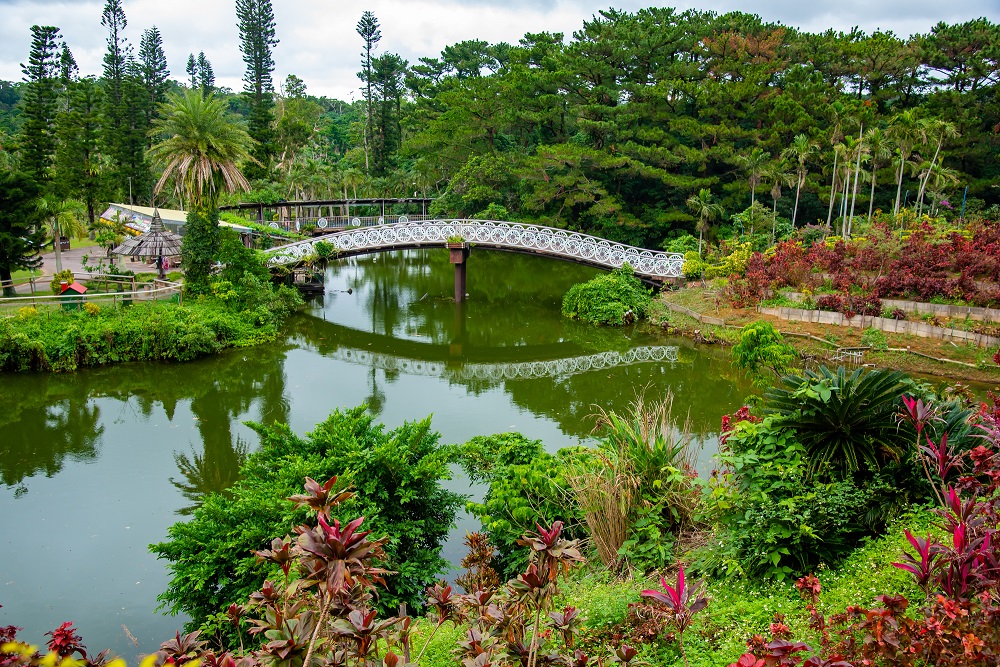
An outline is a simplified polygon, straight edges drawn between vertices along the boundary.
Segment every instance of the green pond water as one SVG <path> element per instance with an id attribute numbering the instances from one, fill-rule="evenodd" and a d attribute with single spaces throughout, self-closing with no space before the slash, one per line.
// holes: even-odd
<path id="1" fill-rule="evenodd" d="M 561 318 L 561 298 L 568 286 L 597 275 L 594 269 L 544 258 L 476 250 L 469 260 L 467 304 L 453 304 L 453 272 L 444 249 L 390 253 L 344 261 L 327 269 L 327 292 L 292 319 L 279 342 L 182 365 L 142 364 L 84 371 L 70 375 L 0 375 L 0 625 L 20 625 L 22 640 L 44 644 L 43 634 L 67 620 L 74 621 L 91 650 L 108 649 L 132 662 L 170 637 L 186 620 L 157 613 L 156 597 L 169 580 L 165 565 L 149 554 L 146 545 L 163 539 L 170 524 L 183 519 L 206 493 L 224 490 L 236 480 L 240 461 L 257 446 L 256 437 L 243 421 L 287 421 L 298 433 L 309 430 L 336 408 L 366 403 L 388 427 L 431 414 L 444 442 L 460 443 L 476 435 L 516 430 L 543 441 L 551 451 L 589 439 L 593 405 L 623 410 L 644 387 L 653 395 L 674 392 L 676 414 L 687 415 L 702 444 L 700 468 L 710 470 L 721 415 L 737 408 L 749 390 L 721 350 L 642 332 L 638 328 L 600 329 Z M 449 561 L 459 562 L 464 532 L 478 527 L 475 520 L 462 515 L 444 549 Z M 457 474 L 448 486 L 474 496 L 482 493 Z"/>

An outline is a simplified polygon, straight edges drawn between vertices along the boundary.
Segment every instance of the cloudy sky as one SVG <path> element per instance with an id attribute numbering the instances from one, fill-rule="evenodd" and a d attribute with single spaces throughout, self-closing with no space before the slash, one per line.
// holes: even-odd
<path id="1" fill-rule="evenodd" d="M 354 28 L 363 11 L 372 10 L 380 21 L 383 37 L 379 50 L 398 52 L 412 63 L 422 56 L 436 56 L 448 44 L 473 38 L 514 43 L 526 32 L 563 32 L 568 36 L 593 14 L 610 6 L 632 11 L 652 3 L 637 0 L 418 0 L 273 0 L 279 43 L 275 51 L 277 84 L 290 72 L 305 80 L 310 92 L 348 100 L 357 97 L 360 42 Z M 955 23 L 983 16 L 1000 21 L 1000 0 L 820 0 L 678 0 L 667 5 L 727 12 L 736 9 L 813 31 L 859 27 L 869 32 L 878 28 L 904 35 L 926 32 L 939 21 Z M 239 48 L 233 0 L 123 0 L 128 22 L 127 37 L 136 48 L 143 30 L 155 24 L 162 32 L 172 78 L 184 79 L 187 54 L 204 51 L 214 67 L 218 85 L 240 90 L 244 69 Z M 26 61 L 32 24 L 59 26 L 84 74 L 100 74 L 105 34 L 99 22 L 104 0 L 0 0 L 0 79 L 21 80 L 20 63 Z"/>

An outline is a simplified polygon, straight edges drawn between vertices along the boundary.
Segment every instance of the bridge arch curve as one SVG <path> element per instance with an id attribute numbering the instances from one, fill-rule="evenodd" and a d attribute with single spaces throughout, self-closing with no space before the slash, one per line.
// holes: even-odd
<path id="1" fill-rule="evenodd" d="M 315 252 L 315 244 L 320 241 L 331 243 L 342 257 L 413 248 L 442 247 L 452 238 L 461 237 L 464 241 L 480 247 L 507 251 L 537 254 L 612 270 L 628 263 L 639 276 L 659 280 L 682 277 L 683 255 L 639 248 L 580 233 L 542 226 L 508 222 L 456 219 L 452 220 L 408 221 L 339 231 L 267 250 L 269 265 L 293 263 Z"/>

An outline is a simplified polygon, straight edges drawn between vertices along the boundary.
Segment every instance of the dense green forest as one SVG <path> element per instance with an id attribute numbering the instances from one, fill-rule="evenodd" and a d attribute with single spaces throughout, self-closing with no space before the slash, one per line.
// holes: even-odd
<path id="1" fill-rule="evenodd" d="M 178 70 L 184 54 L 164 54 L 160 32 L 150 26 L 136 51 L 120 33 L 127 23 L 120 0 L 107 0 L 102 20 L 109 37 L 102 73 L 81 73 L 57 28 L 35 26 L 22 82 L 0 82 L 0 168 L 27 171 L 59 196 L 83 201 L 91 219 L 107 200 L 150 201 L 159 175 L 144 152 L 159 138 L 151 130 L 170 92 L 192 87 L 222 100 L 257 142 L 253 162 L 242 165 L 252 191 L 223 196 L 222 202 L 420 194 L 438 198 L 432 212 L 455 216 L 531 221 L 590 232 L 645 247 L 662 247 L 679 234 L 705 232 L 710 240 L 759 217 L 776 215 L 785 229 L 880 210 L 896 215 L 901 209 L 950 217 L 985 212 L 1000 204 L 1000 26 L 984 18 L 959 25 L 938 24 L 906 39 L 881 31 L 807 33 L 751 14 L 651 8 L 632 13 L 609 9 L 585 21 L 574 34 L 528 33 L 516 45 L 468 40 L 411 64 L 394 54 L 374 15 L 367 11 L 358 23 L 360 99 L 352 104 L 309 94 L 306 82 L 292 74 L 276 86 L 270 78 L 281 49 L 269 0 L 238 0 L 236 6 L 247 73 L 242 93 L 216 87 L 212 67 L 204 54 L 188 56 L 184 77 Z M 181 205 L 179 189 L 164 188 L 156 198 L 157 205 Z"/>

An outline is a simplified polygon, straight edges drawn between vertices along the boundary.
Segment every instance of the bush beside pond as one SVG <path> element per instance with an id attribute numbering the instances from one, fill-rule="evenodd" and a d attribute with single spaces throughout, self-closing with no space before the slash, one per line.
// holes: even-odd
<path id="1" fill-rule="evenodd" d="M 600 325 L 621 326 L 629 320 L 637 320 L 645 315 L 651 300 L 651 293 L 634 274 L 630 266 L 626 265 L 609 273 L 600 275 L 587 282 L 573 285 L 563 298 L 562 315 Z"/>
<path id="2" fill-rule="evenodd" d="M 0 319 L 0 371 L 72 371 L 85 367 L 136 361 L 188 361 L 212 354 L 226 348 L 250 346 L 273 340 L 277 336 L 280 326 L 301 302 L 299 295 L 290 288 L 273 289 L 253 276 L 248 276 L 239 287 L 245 290 L 241 295 L 227 280 L 215 284 L 215 294 L 188 300 L 182 305 L 167 302 L 139 303 L 117 309 L 103 306 L 71 311 L 38 312 L 27 308 L 13 318 Z"/>

